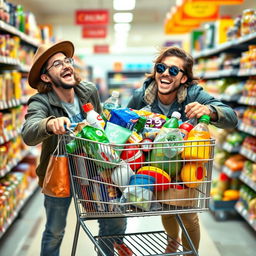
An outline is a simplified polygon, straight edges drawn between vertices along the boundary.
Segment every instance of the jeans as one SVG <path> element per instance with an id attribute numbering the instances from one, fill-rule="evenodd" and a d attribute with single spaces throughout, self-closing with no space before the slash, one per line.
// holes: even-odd
<path id="1" fill-rule="evenodd" d="M 65 198 L 61 198 L 51 197 L 44 194 L 44 205 L 46 213 L 46 222 L 45 229 L 43 233 L 41 245 L 41 252 L 40 256 L 59 256 L 61 243 L 65 232 L 66 222 L 68 211 L 71 201 L 71 197 Z M 126 229 L 126 218 L 114 218 L 112 219 L 99 219 L 99 236 L 119 234 L 124 234 Z M 113 242 L 106 241 L 108 242 L 102 246 L 104 251 L 108 256 L 113 255 Z M 116 241 L 118 243 L 122 242 Z"/>
<path id="2" fill-rule="evenodd" d="M 49 197 L 51 196 L 44 195 L 45 197 L 44 201 L 44 205 L 46 213 L 46 220 L 45 231 L 44 229 L 41 245 L 41 252 L 40 256 L 59 256 L 60 246 L 64 235 L 68 210 L 71 202 L 71 197 L 63 198 Z"/>
<path id="3" fill-rule="evenodd" d="M 125 218 L 106 218 L 104 219 L 100 219 L 98 220 L 99 226 L 99 236 L 110 235 L 108 236 L 117 235 L 121 235 L 125 233 L 127 223 L 127 219 Z M 120 238 L 114 240 L 105 238 L 107 239 L 99 239 L 99 244 L 101 248 L 107 256 L 113 256 L 114 254 L 114 242 L 121 244 L 123 242 L 121 237 Z M 100 252 L 98 255 L 101 256 Z"/>

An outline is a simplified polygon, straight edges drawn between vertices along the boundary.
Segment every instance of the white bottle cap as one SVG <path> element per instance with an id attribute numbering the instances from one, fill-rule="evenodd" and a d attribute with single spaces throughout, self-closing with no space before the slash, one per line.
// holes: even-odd
<path id="1" fill-rule="evenodd" d="M 112 96 L 115 97 L 119 97 L 120 93 L 119 95 L 119 91 L 114 91 L 116 90 L 112 91 Z"/>
<path id="2" fill-rule="evenodd" d="M 171 117 L 176 117 L 174 118 L 180 119 L 181 115 L 179 112 L 176 111 L 172 113 Z"/>

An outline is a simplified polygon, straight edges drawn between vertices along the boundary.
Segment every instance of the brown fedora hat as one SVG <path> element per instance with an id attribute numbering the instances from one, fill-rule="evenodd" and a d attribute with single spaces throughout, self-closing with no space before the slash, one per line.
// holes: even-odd
<path id="1" fill-rule="evenodd" d="M 64 54 L 68 57 L 73 57 L 74 51 L 74 46 L 72 42 L 68 41 L 62 41 L 53 45 L 49 45 L 45 44 L 40 46 L 37 50 L 35 54 L 33 59 L 33 63 L 28 75 L 28 82 L 31 87 L 37 89 L 38 84 L 41 80 L 40 77 L 40 73 L 42 68 L 48 59 L 55 54 L 59 52 L 65 53 Z"/>

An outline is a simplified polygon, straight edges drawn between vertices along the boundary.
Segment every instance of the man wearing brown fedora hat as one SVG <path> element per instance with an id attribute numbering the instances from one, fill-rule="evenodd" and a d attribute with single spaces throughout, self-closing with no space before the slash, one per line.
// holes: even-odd
<path id="1" fill-rule="evenodd" d="M 97 89 L 93 83 L 82 81 L 75 72 L 73 64 L 74 45 L 69 41 L 64 41 L 51 45 L 44 45 L 40 46 L 34 56 L 33 63 L 28 76 L 28 81 L 30 86 L 39 92 L 32 96 L 28 101 L 28 109 L 25 118 L 25 122 L 22 129 L 22 135 L 24 142 L 28 145 L 33 146 L 42 143 L 42 147 L 40 161 L 36 171 L 39 179 L 39 186 L 42 186 L 50 156 L 54 151 L 57 145 L 58 134 L 65 134 L 65 124 L 68 128 L 71 123 L 76 123 L 80 122 L 86 118 L 86 114 L 82 110 L 82 106 L 89 102 L 93 104 L 95 111 L 101 114 L 101 107 Z M 71 197 L 60 198 L 44 195 L 44 205 L 46 213 L 46 223 L 41 245 L 41 256 L 58 256 L 66 224 L 66 218 L 71 201 Z M 112 219 L 99 219 L 100 235 L 124 234 L 126 227 L 126 218 L 114 218 Z M 109 242 L 103 250 L 107 255 L 114 255 L 113 242 Z M 121 244 L 115 244 L 116 247 L 127 250 L 127 256 L 132 255 L 132 252 L 121 241 Z"/>

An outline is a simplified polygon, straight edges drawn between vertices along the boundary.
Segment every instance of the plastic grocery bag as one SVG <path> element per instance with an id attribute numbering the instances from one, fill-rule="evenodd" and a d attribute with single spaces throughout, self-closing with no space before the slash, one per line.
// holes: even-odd
<path id="1" fill-rule="evenodd" d="M 51 154 L 43 184 L 42 190 L 42 194 L 43 193 L 49 196 L 58 197 L 69 197 L 70 195 L 70 177 L 68 165 L 68 160 L 66 156 L 62 155 L 52 155 Z"/>

